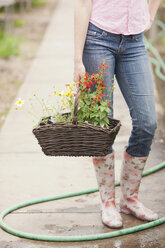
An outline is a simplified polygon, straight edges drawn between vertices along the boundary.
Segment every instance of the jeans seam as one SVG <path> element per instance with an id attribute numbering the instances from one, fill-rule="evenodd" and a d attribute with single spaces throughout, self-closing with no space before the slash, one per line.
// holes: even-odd
<path id="1" fill-rule="evenodd" d="M 140 145 L 137 147 L 139 148 L 138 151 L 140 154 L 141 145 L 140 140 L 142 136 L 142 127 L 141 129 L 142 125 L 142 120 L 141 119 L 137 108 L 132 95 L 129 87 L 127 78 L 125 77 L 124 72 L 123 74 L 122 72 L 123 76 L 125 79 L 126 84 L 130 97 L 132 100 L 133 105 L 135 110 L 137 114 L 140 127 L 140 131 L 139 140 Z M 118 65 L 119 71 L 123 72 L 122 71 L 120 68 L 120 66 L 119 67 Z"/>

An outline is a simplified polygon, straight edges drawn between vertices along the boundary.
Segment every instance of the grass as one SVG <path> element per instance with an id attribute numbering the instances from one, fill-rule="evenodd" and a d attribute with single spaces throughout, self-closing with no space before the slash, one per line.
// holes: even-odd
<path id="1" fill-rule="evenodd" d="M 17 27 L 23 27 L 25 25 L 25 21 L 21 19 L 18 19 L 14 21 L 14 26 Z"/>
<path id="2" fill-rule="evenodd" d="M 10 107 L 6 107 L 5 109 L 1 114 L 1 116 L 7 116 L 8 113 L 10 109 Z"/>
<path id="3" fill-rule="evenodd" d="M 46 3 L 46 1 L 42 0 L 33 0 L 32 3 L 32 7 L 37 7 L 44 6 Z"/>
<path id="4" fill-rule="evenodd" d="M 20 87 L 21 84 L 23 84 L 19 81 L 17 80 L 13 82 L 13 83 L 16 88 Z"/>
<path id="5" fill-rule="evenodd" d="M 7 59 L 11 56 L 18 56 L 20 55 L 19 50 L 19 46 L 20 40 L 18 38 L 11 35 L 7 34 L 4 32 L 0 32 L 0 57 L 6 59 Z"/>

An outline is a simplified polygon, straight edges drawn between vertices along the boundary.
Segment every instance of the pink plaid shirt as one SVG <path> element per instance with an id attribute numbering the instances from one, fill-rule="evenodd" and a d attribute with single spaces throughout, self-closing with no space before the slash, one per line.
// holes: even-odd
<path id="1" fill-rule="evenodd" d="M 91 16 L 89 21 L 91 22 L 98 27 L 104 30 L 112 33 L 129 35 L 132 34 L 136 34 L 144 31 L 150 23 L 150 18 L 149 9 L 148 5 L 147 0 L 92 0 L 92 11 Z"/>

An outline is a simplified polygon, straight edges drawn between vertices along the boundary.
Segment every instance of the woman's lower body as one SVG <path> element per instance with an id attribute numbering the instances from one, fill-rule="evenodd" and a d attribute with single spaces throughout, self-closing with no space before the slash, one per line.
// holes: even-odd
<path id="1" fill-rule="evenodd" d="M 128 106 L 132 122 L 132 129 L 127 146 L 125 147 L 122 166 L 121 179 L 121 186 L 122 194 L 120 202 L 120 208 L 122 212 L 134 214 L 138 218 L 146 220 L 152 220 L 158 218 L 158 216 L 148 209 L 138 200 L 137 196 L 143 170 L 150 151 L 152 142 L 157 126 L 157 121 L 155 107 L 154 91 L 152 73 L 147 53 L 143 41 L 143 33 L 132 35 L 123 35 L 110 33 L 101 29 L 90 23 L 89 24 L 83 52 L 83 61 L 86 71 L 90 74 L 99 72 L 99 66 L 105 61 L 109 67 L 107 75 L 105 75 L 104 82 L 106 86 L 105 95 L 104 99 L 108 99 L 111 103 L 109 116 L 114 117 L 113 104 L 113 91 L 110 95 L 111 88 L 114 82 L 114 76 L 116 76 L 117 82 L 124 98 Z M 107 156 L 93 159 L 101 197 L 102 201 L 102 218 L 104 223 L 112 227 L 121 227 L 121 217 L 117 212 L 115 204 L 115 189 L 112 189 L 112 185 L 114 181 L 114 174 L 113 170 L 114 164 L 114 150 L 112 145 Z"/>

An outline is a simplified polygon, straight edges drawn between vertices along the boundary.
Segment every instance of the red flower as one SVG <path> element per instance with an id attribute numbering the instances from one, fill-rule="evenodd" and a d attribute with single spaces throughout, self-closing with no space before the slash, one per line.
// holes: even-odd
<path id="1" fill-rule="evenodd" d="M 87 71 L 86 73 L 86 79 L 84 80 L 87 80 L 90 75 Z"/>
<path id="2" fill-rule="evenodd" d="M 93 108 L 92 104 L 91 107 L 92 108 Z"/>
<path id="3" fill-rule="evenodd" d="M 112 105 L 109 103 L 106 105 L 109 107 Z"/>

